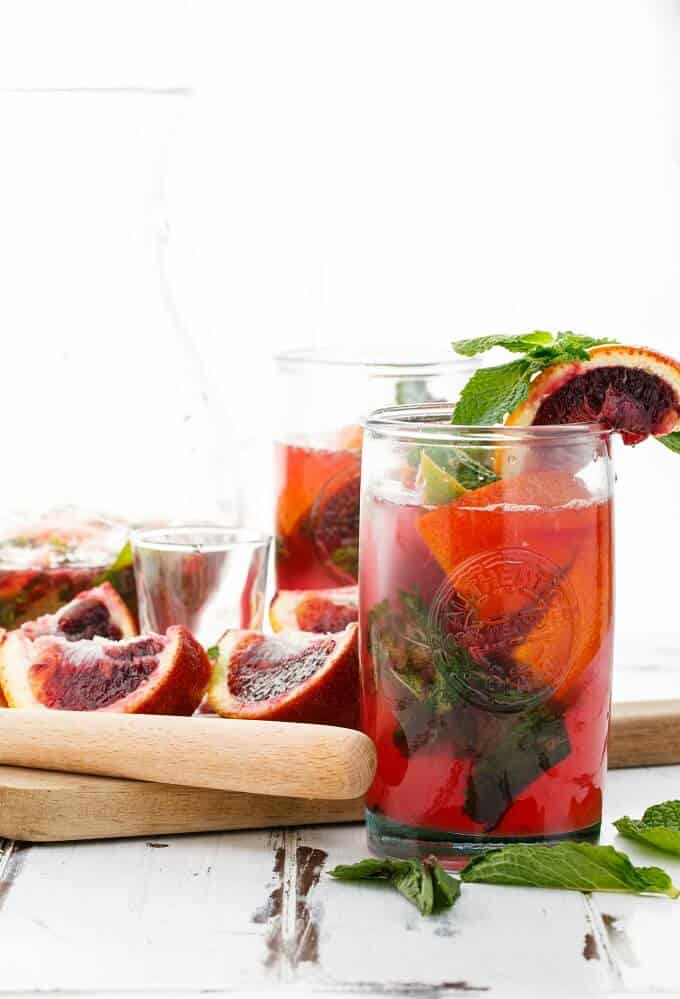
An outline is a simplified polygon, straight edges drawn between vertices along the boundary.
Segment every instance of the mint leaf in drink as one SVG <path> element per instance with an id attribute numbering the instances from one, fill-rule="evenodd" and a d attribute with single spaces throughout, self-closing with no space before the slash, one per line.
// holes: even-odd
<path id="1" fill-rule="evenodd" d="M 336 548 L 330 555 L 330 560 L 341 569 L 356 578 L 358 574 L 358 564 L 359 554 L 358 545 L 353 544 Z"/>
<path id="2" fill-rule="evenodd" d="M 600 846 L 583 843 L 562 843 L 554 845 L 510 845 L 473 859 L 460 875 L 463 882 L 514 885 L 572 890 L 586 892 L 594 891 L 661 894 L 676 899 L 680 894 L 665 871 L 656 867 L 635 867 L 627 856 L 610 846 Z"/>
<path id="3" fill-rule="evenodd" d="M 680 854 L 680 800 L 671 800 L 649 807 L 644 813 L 641 820 L 635 820 L 626 816 L 615 821 L 614 825 L 621 835 L 669 853 Z"/>
<path id="4" fill-rule="evenodd" d="M 667 448 L 676 453 L 680 454 L 680 432 L 676 431 L 666 435 L 657 437 L 656 439 Z"/>
<path id="5" fill-rule="evenodd" d="M 464 809 L 473 821 L 482 824 L 487 832 L 495 828 L 518 795 L 545 772 L 568 757 L 571 749 L 568 733 L 563 718 L 545 706 L 520 714 L 510 714 L 498 722 L 502 731 L 489 751 L 475 759 L 470 770 Z"/>
<path id="6" fill-rule="evenodd" d="M 472 424 L 489 425 L 503 422 L 507 414 L 527 398 L 531 382 L 534 376 L 547 367 L 560 363 L 589 359 L 588 350 L 593 346 L 616 342 L 609 338 L 593 338 L 568 331 L 555 334 L 539 331 L 527 334 L 513 335 L 491 335 L 452 343 L 454 350 L 466 356 L 472 356 L 498 346 L 511 352 L 524 354 L 523 358 L 499 366 L 477 370 L 463 389 L 451 421 L 458 425 Z"/>
<path id="7" fill-rule="evenodd" d="M 444 870 L 434 857 L 427 857 L 423 861 L 367 858 L 351 865 L 337 865 L 329 874 L 336 879 L 350 881 L 364 881 L 379 880 L 386 881 L 416 906 L 422 915 L 429 915 L 450 907 L 454 904 L 460 893 L 460 883 Z"/>
<path id="8" fill-rule="evenodd" d="M 421 380 L 399 381 L 396 383 L 395 394 L 395 404 L 400 406 L 403 405 L 415 405 L 430 402 L 438 401 L 429 392 L 427 386 L 427 381 L 420 379 Z"/>

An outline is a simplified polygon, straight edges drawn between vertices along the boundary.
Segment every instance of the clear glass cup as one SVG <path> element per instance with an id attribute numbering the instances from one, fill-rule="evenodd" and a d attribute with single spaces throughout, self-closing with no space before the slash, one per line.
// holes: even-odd
<path id="1" fill-rule="evenodd" d="M 455 398 L 480 362 L 455 355 L 452 350 L 436 351 L 421 347 L 407 356 L 404 350 L 367 349 L 361 353 L 345 349 L 290 350 L 276 355 L 278 396 L 276 407 L 278 432 L 275 444 L 276 546 L 276 579 L 279 589 L 325 589 L 357 583 L 360 479 L 362 438 L 361 419 L 375 408 L 388 405 L 436 401 Z"/>
<path id="2" fill-rule="evenodd" d="M 378 854 L 405 856 L 434 853 L 453 866 L 463 858 L 499 843 L 596 838 L 599 832 L 610 702 L 613 626 L 612 473 L 608 433 L 589 425 L 546 427 L 452 427 L 451 405 L 378 410 L 366 421 L 364 434 L 359 601 L 361 630 L 362 726 L 378 747 L 377 776 L 367 796 L 368 845 Z"/>
<path id="3" fill-rule="evenodd" d="M 205 647 L 213 646 L 228 628 L 262 628 L 264 602 L 271 537 L 266 534 L 246 528 L 197 525 L 140 530 L 131 533 L 141 630 L 162 633 L 171 625 L 185 625 Z"/>

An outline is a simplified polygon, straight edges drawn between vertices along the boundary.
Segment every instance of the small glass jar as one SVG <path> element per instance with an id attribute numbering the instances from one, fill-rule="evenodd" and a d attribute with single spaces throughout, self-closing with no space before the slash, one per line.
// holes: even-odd
<path id="1" fill-rule="evenodd" d="M 335 349 L 290 350 L 276 356 L 278 395 L 276 413 L 279 430 L 275 441 L 276 547 L 276 578 L 279 589 L 325 589 L 357 584 L 360 477 L 362 440 L 361 417 L 383 405 L 433 402 L 457 397 L 479 362 L 456 356 L 451 350 L 435 353 L 422 350 L 409 359 L 394 351 L 368 350 L 360 353 Z"/>
<path id="2" fill-rule="evenodd" d="M 111 520 L 73 507 L 54 508 L 41 516 L 27 517 L 5 514 L 0 523 L 0 628 L 10 630 L 46 614 L 52 614 L 82 591 L 107 581 L 116 587 L 132 612 L 136 614 L 136 597 L 131 553 L 127 544 L 128 526 L 124 522 Z"/>
<path id="3" fill-rule="evenodd" d="M 377 775 L 367 797 L 368 843 L 377 854 L 407 856 L 434 853 L 450 863 L 500 843 L 597 838 L 600 825 L 610 701 L 613 628 L 612 474 L 608 433 L 589 425 L 525 428 L 451 426 L 451 404 L 384 409 L 371 415 L 364 430 L 359 601 L 361 630 L 362 726 L 378 747 Z"/>

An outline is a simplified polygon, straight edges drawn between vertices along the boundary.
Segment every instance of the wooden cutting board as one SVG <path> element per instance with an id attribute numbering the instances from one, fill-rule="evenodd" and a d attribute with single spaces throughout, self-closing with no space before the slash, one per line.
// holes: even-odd
<path id="1" fill-rule="evenodd" d="M 33 842 L 162 835 L 204 831 L 291 826 L 356 821 L 363 819 L 363 800 L 312 800 L 228 791 L 0 766 L 0 837 Z M 609 746 L 610 768 L 680 763 L 680 700 L 624 703 L 614 707 Z"/>

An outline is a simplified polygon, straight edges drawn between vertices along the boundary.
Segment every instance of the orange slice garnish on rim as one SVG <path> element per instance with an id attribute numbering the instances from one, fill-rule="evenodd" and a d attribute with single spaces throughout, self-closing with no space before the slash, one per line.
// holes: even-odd
<path id="1" fill-rule="evenodd" d="M 605 346 L 591 349 L 589 360 L 557 364 L 547 368 L 532 382 L 528 397 L 510 413 L 505 422 L 510 426 L 550 425 L 576 423 L 597 423 L 621 432 L 627 442 L 636 442 L 650 435 L 664 435 L 680 428 L 680 364 L 670 357 L 645 348 L 626 346 Z"/>

